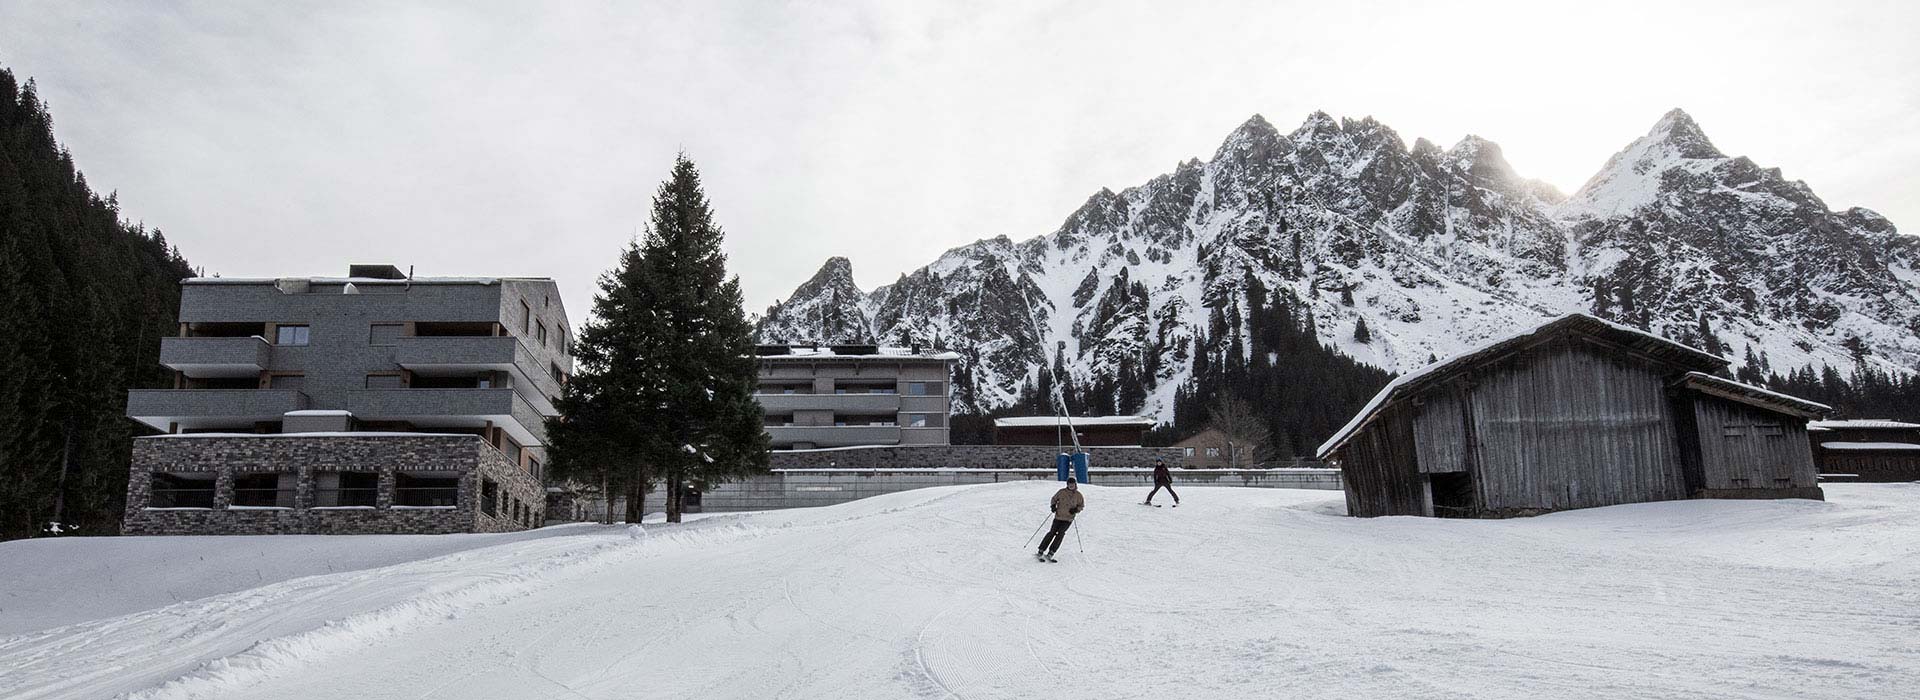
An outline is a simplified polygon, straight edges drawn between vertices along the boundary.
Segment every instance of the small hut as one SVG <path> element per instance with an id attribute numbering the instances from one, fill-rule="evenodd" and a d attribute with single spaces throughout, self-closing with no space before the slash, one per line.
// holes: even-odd
<path id="1" fill-rule="evenodd" d="M 1884 419 L 1843 420 L 1816 421 L 1808 425 L 1814 447 L 1815 460 L 1824 481 L 1898 482 L 1920 481 L 1920 424 Z"/>
<path id="2" fill-rule="evenodd" d="M 1660 337 L 1583 314 L 1572 314 L 1398 377 L 1316 452 L 1342 470 L 1349 513 L 1356 516 L 1411 515 L 1454 517 L 1503 517 L 1627 503 L 1693 498 L 1820 498 L 1806 429 L 1807 421 L 1829 412 L 1826 406 L 1715 376 L 1729 365 L 1726 360 Z"/>

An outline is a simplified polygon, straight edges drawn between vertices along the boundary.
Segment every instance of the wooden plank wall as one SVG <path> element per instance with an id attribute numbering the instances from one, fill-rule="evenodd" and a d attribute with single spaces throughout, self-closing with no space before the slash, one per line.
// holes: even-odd
<path id="1" fill-rule="evenodd" d="M 1693 403 L 1700 444 L 1703 487 L 1710 490 L 1813 487 L 1817 481 L 1804 420 L 1713 397 L 1695 394 Z"/>
<path id="2" fill-rule="evenodd" d="M 1461 472 L 1468 470 L 1468 446 L 1471 442 L 1469 435 L 1465 408 L 1467 401 L 1464 386 L 1457 383 L 1437 388 L 1422 396 L 1413 421 L 1414 439 L 1419 473 L 1425 474 Z"/>
<path id="3" fill-rule="evenodd" d="M 1573 343 L 1540 347 L 1489 368 L 1471 391 L 1470 401 L 1476 433 L 1474 481 L 1484 507 L 1493 512 L 1577 508 L 1687 498 L 1671 406 L 1660 370 L 1641 362 L 1632 362 Z"/>
<path id="4" fill-rule="evenodd" d="M 1432 515 L 1426 479 L 1418 470 L 1410 410 L 1401 404 L 1383 410 L 1369 426 L 1355 434 L 1333 457 L 1340 462 L 1349 514 L 1361 517 L 1393 515 Z"/>

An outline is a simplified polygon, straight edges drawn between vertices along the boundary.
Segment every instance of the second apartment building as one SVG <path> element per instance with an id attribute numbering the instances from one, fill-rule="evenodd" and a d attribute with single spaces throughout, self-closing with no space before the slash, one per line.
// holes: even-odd
<path id="1" fill-rule="evenodd" d="M 952 367 L 960 356 L 950 352 L 925 353 L 905 348 L 884 348 L 872 345 L 844 345 L 825 347 L 769 345 L 758 348 L 759 385 L 756 397 L 764 411 L 766 431 L 775 450 L 880 445 L 949 445 Z"/>

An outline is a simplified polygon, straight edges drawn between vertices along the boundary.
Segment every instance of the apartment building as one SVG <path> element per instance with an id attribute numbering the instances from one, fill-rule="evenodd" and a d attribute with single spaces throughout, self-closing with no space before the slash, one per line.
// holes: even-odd
<path id="1" fill-rule="evenodd" d="M 544 422 L 571 371 L 569 324 L 555 283 L 547 278 L 413 278 L 389 265 L 354 265 L 346 278 L 196 278 L 183 281 L 178 337 L 162 339 L 160 362 L 175 373 L 173 389 L 130 391 L 126 415 L 165 434 L 135 440 L 124 531 L 130 534 L 180 534 L 506 531 L 538 525 L 546 502 L 541 480 L 546 441 Z"/>
<path id="2" fill-rule="evenodd" d="M 843 345 L 826 347 L 760 346 L 758 400 L 764 410 L 766 430 L 775 449 L 805 449 L 870 445 L 949 445 L 952 368 L 960 356 L 950 352 L 927 353 L 907 348 L 887 348 L 871 345 Z"/>

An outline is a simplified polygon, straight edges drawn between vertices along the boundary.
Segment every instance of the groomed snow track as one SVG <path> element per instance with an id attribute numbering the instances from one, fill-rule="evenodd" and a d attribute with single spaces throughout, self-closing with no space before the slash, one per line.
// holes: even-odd
<path id="1" fill-rule="evenodd" d="M 301 577 L 128 614 L 0 638 L 0 698 L 60 698 L 811 697 L 1105 698 L 1341 696 L 1507 697 L 1896 697 L 1920 684 L 1920 485 L 1829 485 L 1830 501 L 1693 501 L 1616 507 L 1505 521 L 1341 518 L 1337 493 L 1259 489 L 1185 488 L 1181 508 L 1142 508 L 1138 491 L 1088 487 L 1089 507 L 1078 526 L 1087 552 L 1070 536 L 1057 564 L 1037 564 L 1021 543 L 1043 519 L 1051 483 L 1015 483 L 920 490 L 819 509 L 718 516 L 636 532 L 621 527 L 571 526 L 560 533 L 377 568 Z M 209 548 L 263 546 L 265 538 L 201 538 Z M 59 564 L 42 562 L 46 585 L 60 585 Z"/>

